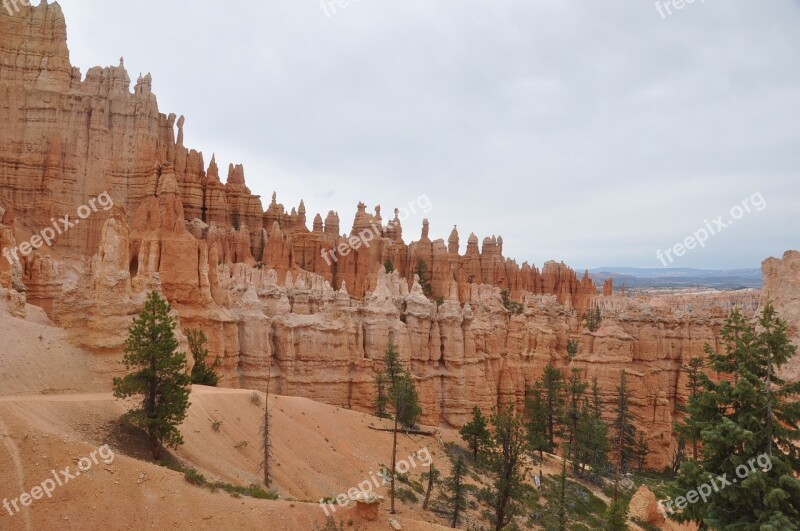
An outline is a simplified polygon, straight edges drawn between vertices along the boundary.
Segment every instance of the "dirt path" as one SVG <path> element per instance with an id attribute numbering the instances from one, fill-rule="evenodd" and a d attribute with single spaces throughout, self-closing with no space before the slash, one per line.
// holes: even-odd
<path id="1" fill-rule="evenodd" d="M 24 483 L 24 470 L 22 460 L 18 448 L 10 434 L 10 430 L 0 417 L 0 440 L 2 440 L 2 445 L 7 449 L 10 459 L 12 467 L 11 473 L 16 479 L 15 484 L 17 492 L 21 494 L 26 491 L 26 487 Z M 30 514 L 26 511 L 22 511 L 22 517 L 25 522 L 25 529 L 29 530 L 33 529 L 30 520 Z M 5 508 L 0 508 L 1 510 L 5 511 Z"/>

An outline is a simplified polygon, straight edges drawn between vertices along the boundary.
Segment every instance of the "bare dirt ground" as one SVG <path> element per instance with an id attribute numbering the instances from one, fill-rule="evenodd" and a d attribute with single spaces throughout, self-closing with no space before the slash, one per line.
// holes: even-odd
<path id="1" fill-rule="evenodd" d="M 323 529 L 326 520 L 318 499 L 343 493 L 372 476 L 381 464 L 390 463 L 391 434 L 369 430 L 370 416 L 297 398 L 272 397 L 274 457 L 273 461 L 274 481 L 283 501 L 268 501 L 233 497 L 221 491 L 214 493 L 186 482 L 182 474 L 148 462 L 147 450 L 117 422 L 126 405 L 109 394 L 57 394 L 0 396 L 0 498 L 15 499 L 69 465 L 74 475 L 79 460 L 106 443 L 116 453 L 112 464 L 101 461 L 82 475 L 55 489 L 51 498 L 43 497 L 12 516 L 6 510 L 0 514 L 0 529 L 50 529 L 56 526 L 68 529 L 243 529 L 269 524 L 269 529 Z M 191 398 L 192 406 L 181 430 L 187 443 L 172 454 L 182 463 L 195 468 L 207 478 L 242 485 L 261 482 L 259 435 L 263 408 L 253 404 L 251 391 L 194 387 Z M 402 435 L 397 458 L 405 458 L 427 447 L 437 464 L 445 455 L 434 438 Z M 426 516 L 399 504 L 397 519 L 405 529 L 437 529 L 436 525 L 415 521 Z M 388 501 L 376 523 L 356 522 L 358 529 L 388 529 Z M 339 508 L 333 517 L 344 522 L 356 517 L 351 509 Z M 418 478 L 424 467 L 418 466 L 409 473 Z M 388 486 L 376 489 L 379 495 L 387 495 Z M 218 433 L 212 427 L 212 422 L 221 422 Z"/>
<path id="2" fill-rule="evenodd" d="M 189 484 L 180 473 L 153 463 L 140 434 L 118 422 L 129 404 L 114 399 L 110 392 L 94 393 L 89 391 L 110 389 L 110 383 L 95 377 L 109 361 L 68 344 L 64 331 L 52 325 L 40 311 L 30 306 L 29 316 L 24 321 L 0 312 L 0 503 L 7 498 L 12 514 L 0 505 L 0 530 L 85 529 L 231 529 L 259 528 L 297 530 L 323 529 L 326 523 L 319 499 L 338 495 L 378 474 L 379 467 L 391 462 L 391 433 L 370 430 L 368 425 L 381 423 L 374 417 L 299 398 L 271 396 L 274 489 L 280 494 L 279 502 L 236 497 Z M 245 486 L 263 481 L 260 435 L 265 395 L 259 393 L 260 405 L 253 403 L 253 391 L 195 387 L 192 392 L 189 414 L 181 429 L 186 443 L 171 454 L 182 466 L 195 468 L 209 479 Z M 100 461 L 89 470 L 26 507 L 17 500 L 18 513 L 10 503 L 68 466 L 74 475 L 79 458 L 88 456 L 106 443 L 116 455 L 111 465 Z M 406 436 L 399 437 L 398 459 L 403 459 L 427 447 L 437 467 L 448 469 L 438 437 Z M 406 530 L 440 529 L 433 515 L 398 502 L 396 518 Z M 389 529 L 388 498 L 376 523 L 359 522 L 352 507 L 338 508 L 333 515 L 337 524 L 355 520 L 351 529 Z M 417 479 L 425 469 L 419 464 L 410 470 L 410 477 Z M 388 497 L 388 486 L 376 487 L 376 494 Z M 457 435 L 444 433 L 445 440 L 452 440 Z"/>

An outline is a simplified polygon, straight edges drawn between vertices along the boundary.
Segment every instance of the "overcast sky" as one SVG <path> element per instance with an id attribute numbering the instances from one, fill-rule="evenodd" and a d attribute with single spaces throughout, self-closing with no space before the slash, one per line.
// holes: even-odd
<path id="1" fill-rule="evenodd" d="M 248 186 L 267 206 L 273 190 L 289 209 L 304 198 L 310 216 L 336 209 L 349 232 L 357 202 L 382 205 L 385 220 L 393 209 L 427 195 L 434 206 L 430 212 L 431 238 L 447 238 L 454 224 L 458 225 L 463 253 L 469 233 L 504 236 L 506 256 L 540 265 L 551 258 L 578 267 L 620 266 L 728 268 L 759 267 L 761 260 L 800 247 L 797 230 L 800 196 L 800 1 L 698 0 L 662 16 L 651 1 L 479 0 L 352 0 L 344 9 L 314 0 L 209 1 L 197 0 L 60 0 L 67 19 L 71 60 L 84 74 L 91 65 L 116 65 L 122 55 L 134 83 L 139 73 L 151 72 L 161 111 L 186 116 L 185 145 L 203 151 L 207 165 L 213 151 L 225 173 L 229 162 L 244 163 Z M 671 263 L 655 255 L 709 225 L 720 232 Z M 720 231 L 712 220 L 729 221 L 731 209 L 760 192 L 747 206 L 764 204 Z M 417 212 L 404 222 L 405 240 L 418 239 L 423 215 Z"/>

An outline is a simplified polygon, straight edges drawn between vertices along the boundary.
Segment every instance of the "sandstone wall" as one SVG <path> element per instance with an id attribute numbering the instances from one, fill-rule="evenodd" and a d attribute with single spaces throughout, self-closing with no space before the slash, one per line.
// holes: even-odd
<path id="1" fill-rule="evenodd" d="M 183 329 L 205 329 L 212 355 L 222 358 L 223 385 L 263 389 L 270 378 L 272 390 L 371 412 L 374 406 L 374 379 L 391 334 L 418 384 L 427 423 L 460 426 L 475 404 L 488 411 L 502 403 L 523 404 L 525 388 L 538 378 L 546 364 L 584 369 L 587 378 L 598 376 L 605 400 L 610 404 L 622 370 L 628 372 L 637 424 L 648 436 L 652 451 L 649 466 L 665 467 L 673 450 L 671 427 L 677 404 L 685 395 L 681 366 L 701 352 L 706 342 L 716 346 L 722 321 L 732 303 L 754 310 L 757 293 L 637 299 L 616 294 L 609 280 L 600 294 L 587 273 L 580 277 L 563 263 L 546 262 L 541 269 L 503 257 L 503 238 L 469 236 L 462 254 L 459 231 L 454 228 L 447 239 L 431 240 L 426 219 L 417 241 L 405 242 L 398 212 L 386 222 L 378 205 L 371 214 L 360 202 L 349 233 L 341 228 L 339 213 L 315 214 L 309 230 L 304 202 L 288 210 L 273 197 L 266 210 L 245 184 L 244 167 L 231 164 L 224 185 L 214 155 L 206 168 L 202 154 L 183 145 L 184 118 L 160 113 L 149 75 L 140 77 L 133 87 L 124 65 L 90 69 L 84 78 L 69 62 L 64 16 L 57 4 L 42 4 L 11 17 L 0 11 L 0 245 L 12 247 L 105 191 L 112 195 L 114 208 L 96 213 L 49 246 L 17 260 L 0 260 L 0 290 L 12 308 L 24 308 L 25 300 L 38 305 L 68 331 L 73 342 L 110 361 L 121 356 L 126 331 L 150 290 L 159 290 L 169 299 Z M 782 277 L 797 274 L 796 255 L 764 264 L 769 290 L 798 324 L 794 298 L 777 295 L 797 288 Z M 586 330 L 580 315 L 596 302 L 604 317 L 596 333 Z M 501 290 L 523 306 L 522 314 L 512 313 L 503 306 Z M 568 339 L 579 340 L 580 352 L 571 360 L 565 350 Z M 355 243 L 358 248 L 331 259 L 329 251 Z M 367 247 L 352 238 L 371 230 L 375 236 Z M 420 259 L 426 263 L 426 278 L 414 279 Z M 387 259 L 396 267 L 390 275 L 383 270 Z M 422 284 L 430 284 L 431 297 L 424 295 Z"/>

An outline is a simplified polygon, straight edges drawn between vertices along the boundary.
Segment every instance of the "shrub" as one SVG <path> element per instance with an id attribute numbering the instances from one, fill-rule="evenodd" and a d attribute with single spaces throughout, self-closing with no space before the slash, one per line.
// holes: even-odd
<path id="1" fill-rule="evenodd" d="M 254 406 L 260 407 L 262 403 L 262 401 L 261 397 L 259 393 L 254 391 L 251 395 L 250 400 L 251 404 L 256 405 Z"/>
<path id="2" fill-rule="evenodd" d="M 195 469 L 191 468 L 184 472 L 184 476 L 185 480 L 191 484 L 198 486 L 202 486 L 206 484 L 207 481 L 206 478 Z"/>

